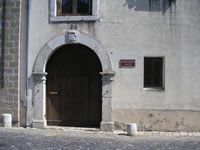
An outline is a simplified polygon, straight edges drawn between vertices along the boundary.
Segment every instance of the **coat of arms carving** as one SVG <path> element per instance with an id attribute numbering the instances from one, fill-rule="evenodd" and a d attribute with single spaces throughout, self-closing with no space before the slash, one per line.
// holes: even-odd
<path id="1" fill-rule="evenodd" d="M 80 33 L 78 32 L 80 31 L 75 30 L 71 30 L 67 32 L 67 33 L 69 40 L 69 41 L 73 42 L 77 41 Z"/>

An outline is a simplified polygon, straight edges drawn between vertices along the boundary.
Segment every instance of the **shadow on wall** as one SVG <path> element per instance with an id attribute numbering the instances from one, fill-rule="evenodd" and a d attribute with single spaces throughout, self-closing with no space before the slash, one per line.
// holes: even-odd
<path id="1" fill-rule="evenodd" d="M 6 6 L 6 0 L 3 0 L 0 4 L 0 88 L 3 88 L 4 86 L 4 81 L 3 83 L 4 79 L 4 53 L 5 49 L 4 51 L 5 45 L 5 20 L 6 8 L 5 10 Z"/>
<path id="2" fill-rule="evenodd" d="M 175 6 L 176 4 L 176 0 L 126 0 L 124 4 L 124 6 L 128 6 L 129 9 L 132 9 L 136 11 L 153 11 L 162 12 L 164 14 L 169 8 L 171 13 L 172 11 L 172 6 Z"/>

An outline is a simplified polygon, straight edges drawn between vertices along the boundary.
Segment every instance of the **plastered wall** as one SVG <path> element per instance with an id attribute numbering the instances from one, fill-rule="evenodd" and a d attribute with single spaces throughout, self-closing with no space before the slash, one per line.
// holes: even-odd
<path id="1" fill-rule="evenodd" d="M 29 60 L 28 67 L 28 97 L 30 108 L 35 106 L 32 100 L 33 92 L 32 69 L 36 58 L 39 52 L 46 43 L 51 39 L 72 29 L 78 30 L 93 37 L 103 45 L 109 54 L 112 61 L 113 69 L 116 73 L 113 83 L 112 101 L 113 121 L 117 123 L 116 128 L 123 126 L 123 123 L 136 122 L 141 130 L 188 130 L 199 131 L 200 122 L 197 121 L 200 113 L 200 76 L 200 68 L 198 64 L 200 63 L 200 26 L 200 12 L 199 10 L 200 4 L 199 0 L 177 0 L 165 6 L 160 3 L 155 3 L 150 6 L 148 2 L 144 0 L 114 0 L 116 1 L 102 0 L 98 0 L 98 20 L 89 22 L 80 21 L 78 22 L 51 22 L 49 18 L 49 8 L 50 10 L 49 0 L 30 0 L 29 42 L 28 51 Z M 144 61 L 144 56 L 159 56 L 164 57 L 164 90 L 160 91 L 156 90 L 144 90 L 143 85 Z M 119 62 L 122 59 L 134 59 L 137 65 L 133 68 L 119 68 Z M 31 114 L 30 112 L 29 117 L 31 123 Z"/>

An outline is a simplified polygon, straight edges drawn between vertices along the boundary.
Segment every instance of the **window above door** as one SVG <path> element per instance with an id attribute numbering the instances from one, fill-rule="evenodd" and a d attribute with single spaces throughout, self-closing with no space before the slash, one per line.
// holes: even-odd
<path id="1" fill-rule="evenodd" d="M 92 15 L 92 0 L 57 0 L 57 15 L 60 16 L 79 16 Z"/>
<path id="2" fill-rule="evenodd" d="M 50 21 L 61 21 L 59 22 L 68 21 L 93 21 L 97 20 L 97 0 L 51 0 L 50 8 Z"/>

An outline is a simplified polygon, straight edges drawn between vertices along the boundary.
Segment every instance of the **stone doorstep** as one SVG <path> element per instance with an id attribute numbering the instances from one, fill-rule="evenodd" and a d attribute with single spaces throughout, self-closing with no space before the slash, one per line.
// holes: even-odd
<path id="1" fill-rule="evenodd" d="M 65 132 L 69 131 L 70 132 L 75 132 L 88 133 L 92 133 L 96 132 L 101 133 L 102 131 L 101 132 L 99 128 L 88 128 L 74 127 L 69 127 L 55 126 L 46 126 L 45 129 L 56 130 L 60 130 Z"/>

